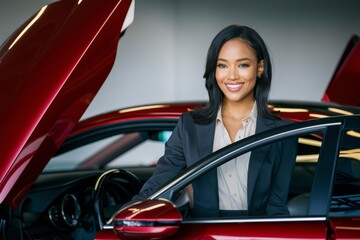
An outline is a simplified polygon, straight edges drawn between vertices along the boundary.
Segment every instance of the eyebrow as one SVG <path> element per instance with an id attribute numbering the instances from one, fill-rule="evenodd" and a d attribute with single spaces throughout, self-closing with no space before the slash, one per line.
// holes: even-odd
<path id="1" fill-rule="evenodd" d="M 245 61 L 246 60 L 251 61 L 251 59 L 249 58 L 240 58 L 236 60 L 237 62 L 241 61 Z M 228 62 L 228 60 L 227 59 L 219 58 L 218 57 L 217 61 L 223 61 Z"/>

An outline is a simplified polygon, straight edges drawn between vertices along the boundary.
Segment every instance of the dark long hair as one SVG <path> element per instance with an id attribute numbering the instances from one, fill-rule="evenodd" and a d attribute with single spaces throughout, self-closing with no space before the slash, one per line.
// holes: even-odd
<path id="1" fill-rule="evenodd" d="M 224 96 L 217 84 L 215 74 L 218 56 L 219 52 L 224 44 L 228 41 L 235 38 L 239 38 L 247 42 L 256 54 L 258 64 L 262 59 L 264 62 L 264 69 L 261 77 L 257 79 L 254 92 L 259 114 L 265 117 L 272 118 L 274 117 L 268 107 L 268 97 L 271 85 L 272 71 L 271 63 L 268 51 L 263 40 L 257 32 L 249 27 L 237 25 L 232 25 L 227 27 L 218 33 L 213 40 L 208 50 L 206 64 L 205 72 L 203 76 L 205 79 L 205 85 L 208 92 L 209 102 L 203 107 L 191 112 L 191 114 L 195 122 L 199 124 L 206 124 L 212 121 L 216 118 L 217 112 L 223 100 Z"/>

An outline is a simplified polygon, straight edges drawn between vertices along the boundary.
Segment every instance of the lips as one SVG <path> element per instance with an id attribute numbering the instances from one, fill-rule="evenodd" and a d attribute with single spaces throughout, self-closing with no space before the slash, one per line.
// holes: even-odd
<path id="1" fill-rule="evenodd" d="M 244 83 L 239 83 L 235 84 L 225 84 L 228 90 L 232 92 L 234 92 L 238 91 L 243 87 Z"/>

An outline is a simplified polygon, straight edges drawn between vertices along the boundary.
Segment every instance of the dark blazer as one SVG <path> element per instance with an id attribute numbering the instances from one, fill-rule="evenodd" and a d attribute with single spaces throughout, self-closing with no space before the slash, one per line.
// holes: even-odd
<path id="1" fill-rule="evenodd" d="M 292 139 L 272 144 L 252 151 L 249 164 L 248 183 L 248 215 L 285 215 L 289 214 L 286 204 L 288 195 L 288 190 L 295 161 L 297 147 L 296 140 Z M 181 116 L 171 136 L 165 145 L 165 153 L 159 160 L 152 176 L 144 185 L 139 194 L 134 197 L 132 201 L 142 200 L 146 198 L 161 187 L 170 179 L 174 177 L 186 168 L 192 165 L 204 157 L 212 153 L 215 128 L 215 121 L 205 125 L 195 124 L 189 112 Z M 215 168 L 192 183 L 194 191 L 194 200 L 193 215 L 198 216 L 219 216 L 219 204 L 217 175 L 217 171 Z M 259 114 L 257 118 L 256 133 L 290 123 L 284 120 L 264 118 Z"/>

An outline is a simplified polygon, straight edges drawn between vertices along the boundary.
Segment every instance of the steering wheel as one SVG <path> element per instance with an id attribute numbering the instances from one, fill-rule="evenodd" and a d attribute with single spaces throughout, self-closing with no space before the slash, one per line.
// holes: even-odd
<path id="1" fill-rule="evenodd" d="M 112 179 L 117 178 L 127 181 L 132 187 L 134 191 L 138 192 L 141 188 L 142 184 L 141 180 L 135 175 L 129 171 L 122 169 L 110 169 L 101 174 L 98 178 L 95 185 L 93 193 L 93 199 L 94 207 L 96 222 L 96 226 L 97 230 L 100 230 L 103 226 L 105 221 L 105 217 L 103 211 L 101 210 L 102 208 L 102 197 L 104 193 L 105 189 L 105 186 L 108 181 Z"/>

